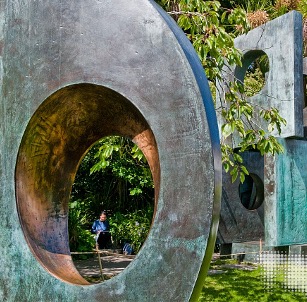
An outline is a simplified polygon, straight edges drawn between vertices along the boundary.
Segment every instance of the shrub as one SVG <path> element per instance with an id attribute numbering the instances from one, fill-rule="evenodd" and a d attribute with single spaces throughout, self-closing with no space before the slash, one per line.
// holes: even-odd
<path id="1" fill-rule="evenodd" d="M 118 212 L 109 217 L 110 227 L 111 232 L 114 243 L 117 247 L 122 247 L 125 242 L 129 242 L 133 246 L 134 252 L 138 252 L 145 241 L 149 232 L 152 220 L 153 214 L 153 207 L 148 207 L 147 209 L 141 210 L 137 210 L 133 212 L 125 214 Z"/>
<path id="2" fill-rule="evenodd" d="M 95 240 L 93 236 L 88 228 L 88 221 L 86 215 L 82 214 L 82 209 L 81 200 L 76 200 L 78 201 L 71 202 L 69 206 L 69 215 L 68 222 L 69 236 L 69 240 L 70 250 L 74 252 L 87 252 L 92 250 L 95 245 Z M 86 258 L 84 255 L 77 258 Z"/>

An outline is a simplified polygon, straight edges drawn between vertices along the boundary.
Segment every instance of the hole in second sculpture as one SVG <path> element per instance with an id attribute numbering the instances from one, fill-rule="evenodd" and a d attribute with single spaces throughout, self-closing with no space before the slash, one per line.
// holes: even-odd
<path id="1" fill-rule="evenodd" d="M 252 50 L 244 54 L 242 61 L 242 67 L 237 66 L 235 69 L 235 77 L 240 84 L 244 86 L 244 93 L 246 97 L 251 97 L 257 95 L 260 91 L 264 89 L 269 72 L 270 67 L 268 55 L 264 51 L 258 50 Z"/>
<path id="2" fill-rule="evenodd" d="M 264 198 L 264 186 L 262 181 L 258 175 L 251 173 L 248 175 L 246 175 L 244 182 L 239 184 L 239 194 L 240 200 L 243 206 L 248 210 L 254 210 L 258 208 L 262 205 Z"/>
<path id="3" fill-rule="evenodd" d="M 269 70 L 269 60 L 267 55 L 265 53 L 255 56 L 254 60 L 250 63 L 246 71 L 244 78 L 244 90 L 247 97 L 251 97 L 259 93 L 264 87 L 266 83 L 266 78 L 268 74 Z"/>

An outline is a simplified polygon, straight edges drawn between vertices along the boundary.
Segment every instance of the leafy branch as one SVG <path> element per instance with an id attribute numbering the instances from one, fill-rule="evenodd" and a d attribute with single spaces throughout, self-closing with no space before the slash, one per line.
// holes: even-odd
<path id="1" fill-rule="evenodd" d="M 247 97 L 258 92 L 258 88 L 264 80 L 265 69 L 267 64 L 265 60 L 260 61 L 247 72 L 247 79 L 251 84 L 248 91 L 243 83 L 235 79 L 227 85 L 227 89 L 224 93 L 224 104 L 218 104 L 216 109 L 221 115 L 223 119 L 221 143 L 222 159 L 224 169 L 231 174 L 233 182 L 238 176 L 242 183 L 248 172 L 239 153 L 251 149 L 260 151 L 262 155 L 269 153 L 273 154 L 283 152 L 283 148 L 272 134 L 275 129 L 280 135 L 282 125 L 286 125 L 285 119 L 281 117 L 276 108 L 257 108 L 249 102 Z M 215 89 L 220 89 L 216 85 L 216 81 L 222 81 L 225 68 L 236 65 L 242 67 L 242 52 L 234 47 L 234 41 L 235 37 L 246 32 L 252 28 L 252 24 L 246 9 L 242 7 L 222 8 L 220 1 L 184 0 L 161 0 L 156 2 L 161 4 L 177 22 L 184 31 L 194 47 L 205 70 L 208 80 L 211 81 L 212 94 L 215 95 Z M 234 136 L 239 137 L 241 141 L 234 143 Z M 268 126 L 264 129 L 260 126 L 264 124 Z"/>
<path id="2" fill-rule="evenodd" d="M 111 136 L 101 139 L 98 143 L 99 147 L 94 157 L 99 160 L 91 167 L 90 172 L 91 174 L 109 168 L 114 175 L 126 181 L 130 184 L 129 191 L 129 195 L 138 195 L 142 193 L 144 188 L 153 188 L 153 182 L 151 173 L 146 158 L 140 149 L 128 139 L 117 136 Z"/>

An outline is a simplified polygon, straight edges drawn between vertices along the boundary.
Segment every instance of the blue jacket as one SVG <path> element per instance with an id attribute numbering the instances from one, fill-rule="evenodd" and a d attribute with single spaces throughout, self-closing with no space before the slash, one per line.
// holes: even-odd
<path id="1" fill-rule="evenodd" d="M 109 226 L 109 222 L 107 220 L 105 221 L 100 221 L 99 219 L 95 221 L 94 222 L 92 226 L 92 229 L 91 230 L 93 234 L 97 234 L 98 231 L 108 231 L 110 230 Z"/>

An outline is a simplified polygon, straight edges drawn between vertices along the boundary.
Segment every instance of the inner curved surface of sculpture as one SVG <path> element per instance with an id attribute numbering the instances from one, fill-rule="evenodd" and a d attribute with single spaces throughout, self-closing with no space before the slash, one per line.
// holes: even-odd
<path id="1" fill-rule="evenodd" d="M 109 135 L 120 135 L 131 138 L 140 148 L 148 160 L 152 172 L 156 190 L 156 202 L 159 188 L 159 162 L 157 148 L 152 132 L 144 118 L 132 103 L 116 92 L 105 87 L 91 84 L 78 84 L 61 89 L 49 97 L 39 108 L 33 116 L 24 135 L 19 152 L 16 170 L 16 181 L 17 201 L 21 223 L 28 242 L 35 255 L 42 264 L 50 273 L 63 280 L 78 284 L 88 284 L 78 273 L 71 260 L 68 242 L 67 224 L 69 196 L 79 162 L 86 150 L 101 137 Z"/>

